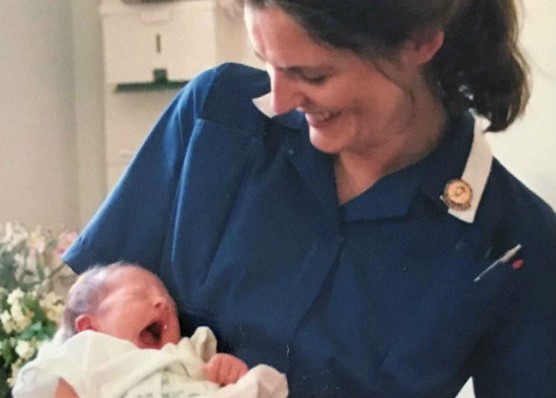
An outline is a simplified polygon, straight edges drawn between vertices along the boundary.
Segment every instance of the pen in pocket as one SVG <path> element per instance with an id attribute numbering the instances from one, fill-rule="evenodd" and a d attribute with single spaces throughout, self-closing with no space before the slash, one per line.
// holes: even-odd
<path id="1" fill-rule="evenodd" d="M 475 277 L 474 282 L 477 282 L 483 278 L 484 276 L 498 265 L 507 263 L 513 257 L 514 257 L 521 248 L 521 244 L 517 244 L 516 246 L 510 249 L 506 252 L 499 258 L 492 263 L 479 274 Z"/>

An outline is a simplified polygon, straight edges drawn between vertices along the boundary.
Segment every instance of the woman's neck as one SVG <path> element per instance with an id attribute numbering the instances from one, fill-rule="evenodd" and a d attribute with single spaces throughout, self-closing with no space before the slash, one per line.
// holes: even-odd
<path id="1" fill-rule="evenodd" d="M 391 134 L 391 138 L 357 153 L 353 152 L 344 152 L 337 155 L 335 162 L 335 176 L 339 203 L 343 204 L 366 191 L 380 179 L 385 176 L 407 167 L 426 157 L 437 148 L 442 138 L 447 122 L 447 116 L 441 103 L 437 101 L 423 101 L 430 106 L 421 105 L 413 117 L 406 121 L 402 134 Z M 389 132 L 385 132 L 383 136 L 388 137 Z"/>

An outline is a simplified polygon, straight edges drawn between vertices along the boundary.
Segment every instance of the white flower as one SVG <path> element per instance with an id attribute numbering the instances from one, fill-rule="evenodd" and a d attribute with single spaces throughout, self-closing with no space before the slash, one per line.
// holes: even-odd
<path id="1" fill-rule="evenodd" d="M 10 311 L 4 310 L 0 315 L 0 321 L 3 324 L 7 323 L 11 321 L 11 316 L 9 312 Z"/>
<path id="2" fill-rule="evenodd" d="M 37 227 L 30 235 L 28 241 L 28 245 L 32 250 L 36 250 L 37 252 L 43 254 L 47 246 L 46 237 L 41 227 Z"/>
<path id="3" fill-rule="evenodd" d="M 34 357 L 42 340 L 52 338 L 53 331 L 60 320 L 63 310 L 63 300 L 52 291 L 67 273 L 73 276 L 68 266 L 64 268 L 61 256 L 78 234 L 71 232 L 64 232 L 57 237 L 49 230 L 38 227 L 31 231 L 26 228 L 24 224 L 16 223 L 0 224 L 0 272 L 7 277 L 2 279 L 0 289 L 0 339 L 2 346 L 0 353 L 0 362 L 7 372 L 5 380 L 0 380 L 0 384 L 7 381 L 12 386 L 21 367 Z M 52 270 L 58 271 L 55 275 Z"/>
<path id="4" fill-rule="evenodd" d="M 25 266 L 26 258 L 24 254 L 20 253 L 16 253 L 13 257 L 16 264 L 17 264 L 18 268 L 22 268 Z"/>
<path id="5" fill-rule="evenodd" d="M 18 356 L 24 360 L 30 359 L 35 353 L 35 348 L 29 341 L 23 340 L 18 340 L 15 350 Z"/>
<path id="6" fill-rule="evenodd" d="M 1 240 L 0 239 L 0 243 L 4 244 L 9 242 L 12 238 L 13 232 L 13 226 L 11 222 L 7 222 L 4 229 L 4 234 Z M 1 228 L 0 230 L 1 232 Z"/>
<path id="7" fill-rule="evenodd" d="M 9 334 L 15 330 L 16 326 L 13 321 L 11 315 L 9 311 L 5 310 L 0 315 L 0 321 L 6 333 Z"/>
<path id="8" fill-rule="evenodd" d="M 33 315 L 32 313 L 25 313 L 22 307 L 19 302 L 15 302 L 11 307 L 10 311 L 16 331 L 21 332 L 23 331 L 31 324 Z"/>
<path id="9" fill-rule="evenodd" d="M 7 223 L 5 229 L 4 236 L 2 240 L 2 245 L 3 243 L 6 247 L 8 251 L 12 251 L 14 247 L 27 240 L 29 235 L 26 229 L 19 225 L 18 224 L 14 225 L 11 223 Z"/>
<path id="10" fill-rule="evenodd" d="M 57 323 L 60 319 L 63 312 L 64 306 L 60 297 L 51 291 L 47 293 L 45 297 L 40 300 L 40 304 L 42 308 L 43 308 L 45 312 L 47 317 L 52 321 Z"/>
<path id="11" fill-rule="evenodd" d="M 21 289 L 17 288 L 10 293 L 7 298 L 7 302 L 10 306 L 11 321 L 9 325 L 11 331 L 21 332 L 27 328 L 31 323 L 33 314 L 26 314 L 22 307 L 22 299 L 25 294 Z"/>
<path id="12" fill-rule="evenodd" d="M 17 305 L 19 305 L 20 300 L 25 296 L 24 292 L 19 288 L 17 288 L 10 292 L 7 299 L 7 303 L 12 306 Z"/>
<path id="13" fill-rule="evenodd" d="M 16 361 L 11 364 L 11 375 L 12 376 L 8 377 L 7 382 L 10 387 L 14 387 L 15 382 L 20 369 L 24 363 L 23 359 L 19 357 Z"/>
<path id="14" fill-rule="evenodd" d="M 35 274 L 38 272 L 38 268 L 39 262 L 37 258 L 37 254 L 35 250 L 31 250 L 27 257 L 25 259 L 25 270 L 28 272 L 32 272 L 30 273 Z"/>

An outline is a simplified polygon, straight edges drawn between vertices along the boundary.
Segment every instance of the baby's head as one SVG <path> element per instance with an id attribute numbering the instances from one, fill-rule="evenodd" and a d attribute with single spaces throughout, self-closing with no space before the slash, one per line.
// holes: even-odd
<path id="1" fill-rule="evenodd" d="M 68 292 L 60 333 L 60 337 L 64 340 L 84 330 L 94 330 L 130 341 L 140 348 L 160 348 L 167 343 L 178 343 L 180 336 L 180 330 L 174 302 L 159 278 L 149 271 L 136 265 L 125 263 L 116 263 L 110 265 L 93 267 L 82 274 Z"/>

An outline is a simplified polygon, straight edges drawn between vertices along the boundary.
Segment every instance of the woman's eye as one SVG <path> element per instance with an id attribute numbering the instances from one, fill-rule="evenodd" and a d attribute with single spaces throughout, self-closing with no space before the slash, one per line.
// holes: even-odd
<path id="1" fill-rule="evenodd" d="M 316 85 L 324 83 L 325 81 L 329 79 L 330 75 L 325 73 L 314 71 L 304 70 L 300 68 L 295 68 L 287 69 L 287 68 L 283 70 L 284 75 L 293 80 L 301 81 L 307 83 Z"/>
<path id="2" fill-rule="evenodd" d="M 312 76 L 303 75 L 302 78 L 309 83 L 314 84 L 319 84 L 323 83 L 327 80 L 328 76 L 324 75 Z"/>

